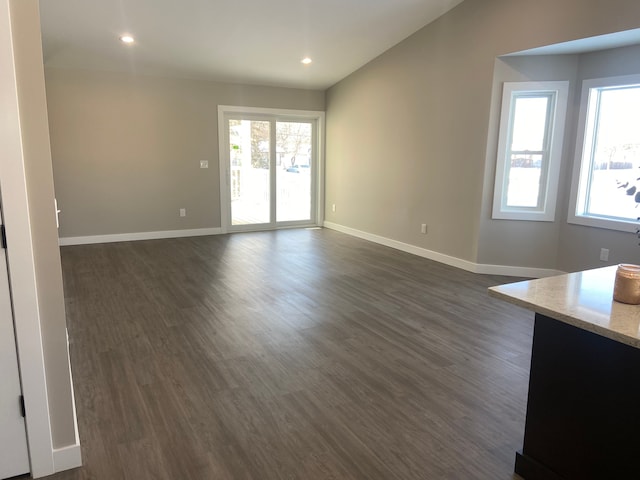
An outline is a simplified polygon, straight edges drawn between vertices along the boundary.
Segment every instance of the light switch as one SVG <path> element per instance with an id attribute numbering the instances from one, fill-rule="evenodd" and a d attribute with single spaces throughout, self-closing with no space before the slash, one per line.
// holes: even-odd
<path id="1" fill-rule="evenodd" d="M 201 160 L 200 163 L 200 168 L 208 168 L 208 161 L 206 160 Z"/>

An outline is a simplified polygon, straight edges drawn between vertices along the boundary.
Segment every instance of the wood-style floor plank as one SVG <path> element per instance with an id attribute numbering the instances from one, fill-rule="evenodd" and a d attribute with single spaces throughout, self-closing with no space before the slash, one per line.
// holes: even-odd
<path id="1" fill-rule="evenodd" d="M 522 445 L 533 320 L 531 313 L 488 297 L 486 287 L 515 279 L 476 275 L 326 229 L 294 230 L 66 247 L 61 248 L 73 372 L 84 467 L 50 477 L 57 480 L 137 479 L 250 479 L 367 479 L 513 479 L 514 453 Z"/>

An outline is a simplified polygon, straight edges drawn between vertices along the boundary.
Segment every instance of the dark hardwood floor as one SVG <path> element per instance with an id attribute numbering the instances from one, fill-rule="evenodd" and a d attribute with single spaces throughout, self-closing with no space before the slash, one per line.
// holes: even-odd
<path id="1" fill-rule="evenodd" d="M 308 479 L 512 479 L 515 451 L 522 447 L 533 320 L 533 314 L 489 297 L 485 288 L 516 279 L 477 275 L 328 230 L 302 229 L 282 231 L 67 247 L 62 252 L 71 354 L 84 467 L 50 477 L 61 480 L 100 479 Z"/>

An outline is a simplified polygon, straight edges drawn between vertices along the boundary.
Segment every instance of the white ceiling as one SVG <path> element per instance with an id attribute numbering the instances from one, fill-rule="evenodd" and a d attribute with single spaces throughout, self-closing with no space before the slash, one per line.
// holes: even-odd
<path id="1" fill-rule="evenodd" d="M 640 29 L 634 29 L 604 35 L 579 39 L 558 44 L 550 45 L 512 53 L 504 56 L 554 55 L 577 54 L 622 47 L 640 44 Z"/>
<path id="2" fill-rule="evenodd" d="M 461 0 L 40 0 L 44 58 L 45 65 L 52 67 L 128 71 L 143 74 L 209 79 L 219 81 L 318 89 L 328 88 L 397 43 L 457 5 Z M 131 33 L 137 40 L 132 46 L 123 45 L 117 38 L 124 33 Z M 305 55 L 314 59 L 310 66 L 302 65 L 300 61 Z"/>

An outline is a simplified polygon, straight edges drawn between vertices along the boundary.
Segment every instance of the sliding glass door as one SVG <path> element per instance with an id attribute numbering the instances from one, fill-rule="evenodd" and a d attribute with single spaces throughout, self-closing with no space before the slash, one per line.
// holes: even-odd
<path id="1" fill-rule="evenodd" d="M 223 111 L 233 107 L 220 107 L 221 137 L 225 148 L 221 150 L 221 185 L 223 212 L 223 231 L 261 230 L 295 226 L 316 225 L 318 220 L 319 166 L 319 119 L 317 111 L 306 115 L 260 111 Z"/>
<path id="2" fill-rule="evenodd" d="M 312 214 L 312 174 L 314 163 L 312 152 L 312 145 L 313 139 L 312 130 L 313 124 L 309 122 L 276 122 L 276 153 L 277 157 L 276 168 L 276 222 L 282 222 L 303 221 L 310 222 Z"/>
<path id="3" fill-rule="evenodd" d="M 261 225 L 270 223 L 271 209 L 270 203 L 271 191 L 270 169 L 271 165 L 270 144 L 270 121 L 228 119 L 229 139 L 229 157 L 231 225 Z"/>

